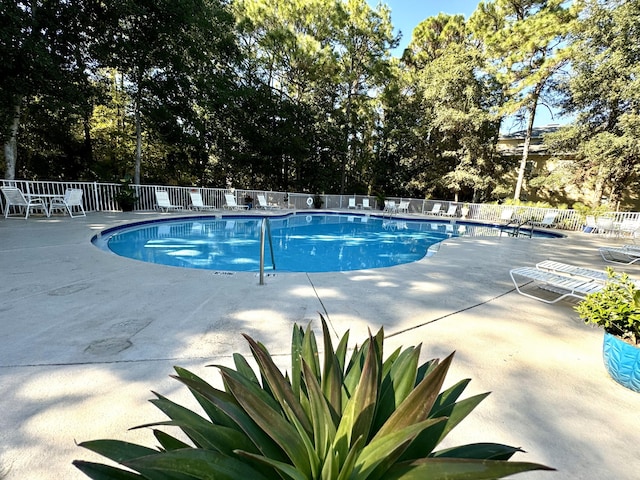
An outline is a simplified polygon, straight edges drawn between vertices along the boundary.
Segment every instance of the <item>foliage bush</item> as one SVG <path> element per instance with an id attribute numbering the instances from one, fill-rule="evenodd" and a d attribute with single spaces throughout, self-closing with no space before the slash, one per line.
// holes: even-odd
<path id="1" fill-rule="evenodd" d="M 595 208 L 586 205 L 580 202 L 573 203 L 573 209 L 580 214 L 582 223 L 584 223 L 587 215 L 593 215 L 595 218 L 609 212 L 610 209 L 608 205 L 601 205 Z"/>
<path id="2" fill-rule="evenodd" d="M 626 273 L 618 274 L 612 269 L 608 268 L 608 281 L 602 290 L 590 294 L 574 308 L 585 322 L 602 327 L 609 333 L 635 345 L 640 345 L 640 292 L 635 282 L 630 279 Z"/>
<path id="3" fill-rule="evenodd" d="M 128 177 L 128 176 L 121 180 L 120 188 L 116 194 L 115 197 L 123 211 L 128 211 L 132 210 L 134 206 L 138 199 L 137 191 L 131 186 L 132 182 L 132 178 Z"/>
<path id="4" fill-rule="evenodd" d="M 486 393 L 459 400 L 470 380 L 464 380 L 440 392 L 453 356 L 419 364 L 420 346 L 394 350 L 383 362 L 383 330 L 370 337 L 347 358 L 348 331 L 334 350 L 325 320 L 321 316 L 325 356 L 321 362 L 314 332 L 294 325 L 291 348 L 291 373 L 283 375 L 264 346 L 245 335 L 258 368 L 257 373 L 243 356 L 234 354 L 235 369 L 219 366 L 225 390 L 216 389 L 187 370 L 176 368 L 176 378 L 191 390 L 208 419 L 158 394 L 151 402 L 169 417 L 168 421 L 149 424 L 160 446 L 158 450 L 116 440 L 86 441 L 80 445 L 123 465 L 126 469 L 84 461 L 74 461 L 75 466 L 93 479 L 253 479 L 337 479 L 491 479 L 531 470 L 551 470 L 539 464 L 508 461 L 518 448 L 492 443 L 469 444 L 435 451 L 442 439 L 486 397 Z M 175 426 L 191 441 L 192 446 L 156 427 Z"/>

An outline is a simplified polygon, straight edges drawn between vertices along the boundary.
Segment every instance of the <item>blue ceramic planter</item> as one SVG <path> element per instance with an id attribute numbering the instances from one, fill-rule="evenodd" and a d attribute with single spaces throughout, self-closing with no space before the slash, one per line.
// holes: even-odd
<path id="1" fill-rule="evenodd" d="M 603 351 L 603 357 L 605 366 L 611 377 L 620 384 L 636 392 L 640 392 L 640 348 L 631 345 L 610 334 L 605 332 L 604 336 Z"/>

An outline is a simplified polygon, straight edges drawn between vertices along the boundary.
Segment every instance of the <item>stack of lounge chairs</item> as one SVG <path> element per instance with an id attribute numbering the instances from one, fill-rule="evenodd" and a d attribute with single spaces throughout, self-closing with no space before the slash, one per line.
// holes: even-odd
<path id="1" fill-rule="evenodd" d="M 517 291 L 522 295 L 547 303 L 552 304 L 568 297 L 572 297 L 582 300 L 590 293 L 596 292 L 603 289 L 608 278 L 608 273 L 603 270 L 598 270 L 566 264 L 554 261 L 547 260 L 537 264 L 533 267 L 520 267 L 510 270 L 510 275 Z M 522 289 L 525 285 L 529 287 L 535 287 L 536 291 L 532 288 Z M 524 284 L 518 284 L 521 279 L 525 280 Z M 542 291 L 548 293 L 542 295 Z"/>
<path id="2" fill-rule="evenodd" d="M 614 246 L 600 247 L 599 251 L 603 259 L 608 262 L 630 265 L 640 261 L 640 245 L 625 245 L 623 246 Z"/>

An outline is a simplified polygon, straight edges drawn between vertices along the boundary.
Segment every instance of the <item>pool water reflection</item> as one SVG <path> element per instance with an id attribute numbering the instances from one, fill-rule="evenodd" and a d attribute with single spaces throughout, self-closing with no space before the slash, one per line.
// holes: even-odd
<path id="1" fill-rule="evenodd" d="M 265 270 L 275 269 L 280 272 L 315 272 L 346 271 L 386 267 L 413 262 L 424 258 L 428 253 L 429 247 L 453 236 L 476 234 L 475 229 L 484 229 L 487 234 L 497 235 L 499 231 L 492 227 L 446 222 L 393 219 L 364 215 L 326 214 L 294 214 L 280 217 L 269 217 L 270 237 L 265 240 Z M 201 217 L 156 221 L 107 231 L 94 239 L 94 244 L 122 256 L 147 262 L 180 267 L 229 271 L 259 272 L 260 250 L 260 237 L 262 217 L 250 216 L 221 218 Z"/>

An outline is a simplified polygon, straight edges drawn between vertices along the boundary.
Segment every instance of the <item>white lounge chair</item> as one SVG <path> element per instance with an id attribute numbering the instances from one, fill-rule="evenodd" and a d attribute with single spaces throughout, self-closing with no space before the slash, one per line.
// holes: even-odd
<path id="1" fill-rule="evenodd" d="M 441 215 L 442 212 L 441 209 L 442 206 L 441 203 L 435 203 L 432 208 L 431 211 L 427 212 L 428 214 L 435 215 Z"/>
<path id="2" fill-rule="evenodd" d="M 532 226 L 542 228 L 551 228 L 556 226 L 555 220 L 558 214 L 558 212 L 551 211 L 546 213 L 541 221 L 531 221 L 529 222 Z"/>
<path id="3" fill-rule="evenodd" d="M 507 223 L 511 221 L 514 213 L 513 209 L 509 208 L 501 210 L 500 219 L 503 222 Z"/>
<path id="4" fill-rule="evenodd" d="M 440 213 L 444 216 L 453 217 L 457 216 L 457 210 L 458 206 L 454 204 L 450 204 L 447 211 Z"/>
<path id="5" fill-rule="evenodd" d="M 605 286 L 605 282 L 588 278 L 561 274 L 561 273 L 548 271 L 534 267 L 520 267 L 510 270 L 510 275 L 516 289 L 521 295 L 550 304 L 555 303 L 567 297 L 572 297 L 580 299 L 584 299 L 588 294 L 602 290 Z M 523 278 L 527 280 L 526 284 L 533 282 L 534 286 L 543 290 L 554 293 L 556 297 L 550 299 L 524 291 L 517 281 L 517 278 Z"/>
<path id="6" fill-rule="evenodd" d="M 24 214 L 27 220 L 32 209 L 37 209 L 42 211 L 48 218 L 50 214 L 44 199 L 30 196 L 29 195 L 25 196 L 21 190 L 16 187 L 4 186 L 1 189 L 6 201 L 5 206 L 5 218 L 8 218 L 11 209 L 13 208 L 16 213 Z"/>
<path id="7" fill-rule="evenodd" d="M 179 205 L 175 205 L 171 204 L 168 193 L 167 191 L 156 190 L 155 192 L 157 207 L 160 211 L 164 211 L 167 212 L 171 210 L 181 210 L 184 208 Z"/>
<path id="8" fill-rule="evenodd" d="M 203 201 L 202 196 L 200 192 L 190 192 L 191 204 L 190 209 L 197 211 L 206 211 L 217 210 L 216 206 L 209 205 L 205 205 Z"/>
<path id="9" fill-rule="evenodd" d="M 371 209 L 370 202 L 369 198 L 364 198 L 362 201 L 362 209 Z"/>
<path id="10" fill-rule="evenodd" d="M 385 204 L 384 207 L 383 212 L 392 213 L 396 213 L 397 211 L 397 206 L 395 202 L 396 201 L 393 201 L 385 200 Z"/>
<path id="11" fill-rule="evenodd" d="M 606 262 L 630 265 L 640 261 L 640 246 L 632 245 L 625 245 L 621 247 L 601 247 L 598 249 L 602 257 Z"/>
<path id="12" fill-rule="evenodd" d="M 83 190 L 79 189 L 66 189 L 64 197 L 59 197 L 51 199 L 49 210 L 51 215 L 54 209 L 66 211 L 72 219 L 78 216 L 86 216 L 86 213 L 83 207 L 82 196 L 83 198 Z M 74 217 L 74 210 L 76 210 L 76 214 Z"/>
<path id="13" fill-rule="evenodd" d="M 602 233 L 606 235 L 611 235 L 617 233 L 616 226 L 613 218 L 601 217 L 596 218 L 597 233 Z"/>
<path id="14" fill-rule="evenodd" d="M 606 282 L 609 279 L 607 271 L 603 270 L 599 270 L 567 264 L 560 262 L 550 260 L 546 260 L 536 264 L 536 268 L 546 271 L 568 275 L 574 277 L 579 277 L 602 282 Z"/>
<path id="15" fill-rule="evenodd" d="M 348 208 L 351 209 L 356 209 L 356 198 L 353 197 L 348 199 Z"/>
<path id="16" fill-rule="evenodd" d="M 241 210 L 248 209 L 248 205 L 238 205 L 236 201 L 235 196 L 232 194 L 225 194 L 225 201 L 226 203 L 225 208 L 232 210 Z"/>
<path id="17" fill-rule="evenodd" d="M 400 201 L 397 207 L 397 211 L 403 213 L 409 213 L 409 209 L 410 203 L 409 201 Z"/>
<path id="18" fill-rule="evenodd" d="M 640 222 L 629 219 L 623 219 L 620 225 L 618 230 L 621 235 L 627 235 L 634 239 L 640 234 Z"/>
<path id="19" fill-rule="evenodd" d="M 587 233 L 597 233 L 598 225 L 597 227 L 595 216 L 591 215 L 587 215 L 586 218 L 586 222 L 584 231 Z"/>
<path id="20" fill-rule="evenodd" d="M 276 205 L 269 204 L 265 196 L 260 194 L 257 195 L 258 204 L 256 208 L 266 209 L 264 210 L 271 209 L 276 209 L 279 207 Z"/>

